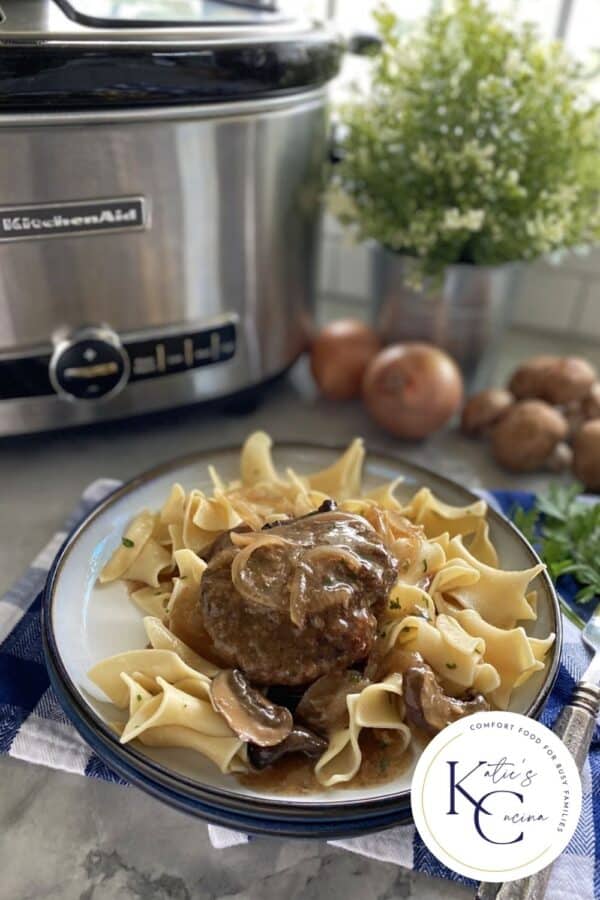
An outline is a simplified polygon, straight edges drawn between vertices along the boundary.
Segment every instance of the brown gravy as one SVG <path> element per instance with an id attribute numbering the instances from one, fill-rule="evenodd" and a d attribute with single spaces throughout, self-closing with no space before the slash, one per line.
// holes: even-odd
<path id="1" fill-rule="evenodd" d="M 391 731 L 379 732 L 364 730 L 359 737 L 359 742 L 362 753 L 362 762 L 358 773 L 349 781 L 335 785 L 327 790 L 336 790 L 352 788 L 371 787 L 389 782 L 408 769 L 413 759 L 413 752 L 410 746 L 403 750 L 403 742 Z M 283 794 L 308 794 L 324 791 L 323 787 L 317 780 L 314 774 L 315 761 L 298 754 L 293 754 L 281 759 L 267 769 L 237 776 L 240 783 L 255 790 Z"/>

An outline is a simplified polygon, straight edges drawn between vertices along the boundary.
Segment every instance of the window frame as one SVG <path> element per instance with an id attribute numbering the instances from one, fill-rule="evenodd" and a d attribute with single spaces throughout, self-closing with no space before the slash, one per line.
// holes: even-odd
<path id="1" fill-rule="evenodd" d="M 563 41 L 566 39 L 576 0 L 560 0 L 557 18 L 554 31 L 554 37 Z M 326 16 L 330 21 L 338 17 L 340 0 L 326 0 Z"/>

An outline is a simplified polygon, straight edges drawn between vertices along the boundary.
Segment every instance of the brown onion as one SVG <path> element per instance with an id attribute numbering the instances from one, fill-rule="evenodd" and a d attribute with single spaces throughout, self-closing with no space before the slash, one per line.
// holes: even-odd
<path id="1" fill-rule="evenodd" d="M 394 344 L 380 352 L 370 364 L 363 380 L 362 393 L 366 408 L 376 422 L 398 438 L 422 439 L 443 426 L 459 409 L 463 396 L 463 382 L 461 374 L 454 360 L 439 348 L 423 343 Z"/>
<path id="2" fill-rule="evenodd" d="M 367 365 L 380 349 L 381 343 L 374 331 L 361 321 L 353 319 L 341 319 L 326 325 L 316 337 L 312 345 L 311 354 L 311 371 L 320 390 L 325 397 L 334 400 L 347 400 L 358 397 L 363 376 Z"/>

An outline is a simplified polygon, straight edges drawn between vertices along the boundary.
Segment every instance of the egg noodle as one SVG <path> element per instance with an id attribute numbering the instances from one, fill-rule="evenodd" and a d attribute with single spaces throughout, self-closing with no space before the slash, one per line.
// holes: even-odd
<path id="1" fill-rule="evenodd" d="M 365 453 L 362 441 L 356 438 L 333 466 L 306 476 L 289 469 L 283 474 L 276 469 L 271 456 L 271 438 L 259 431 L 247 438 L 241 452 L 239 479 L 226 484 L 211 466 L 210 472 L 214 487 L 211 495 L 174 485 L 160 512 L 142 511 L 129 525 L 119 545 L 99 576 L 100 583 L 124 580 L 134 587 L 129 596 L 142 611 L 150 649 L 132 649 L 97 663 L 90 671 L 90 678 L 127 717 L 118 727 L 122 744 L 135 740 L 152 747 L 186 747 L 208 757 L 224 773 L 243 773 L 249 769 L 246 743 L 234 733 L 211 701 L 211 682 L 221 669 L 189 646 L 169 628 L 181 610 L 198 601 L 206 563 L 201 556 L 221 534 L 244 524 L 254 532 L 279 519 L 303 516 L 318 509 L 325 500 L 334 499 L 340 510 L 365 517 L 399 562 L 399 574 L 377 628 L 384 652 L 400 649 L 418 652 L 434 671 L 449 697 L 481 693 L 495 708 L 506 709 L 513 690 L 544 667 L 544 658 L 556 637 L 532 638 L 518 622 L 536 620 L 536 593 L 527 587 L 543 568 L 541 564 L 520 572 L 499 569 L 497 553 L 489 537 L 484 500 L 460 508 L 439 501 L 426 486 L 417 491 L 406 504 L 396 497 L 401 478 L 363 494 L 362 470 Z M 391 671 L 381 680 L 347 696 L 347 724 L 328 735 L 328 747 L 315 764 L 314 775 L 324 788 L 351 780 L 359 770 L 362 758 L 359 736 L 362 729 L 390 729 L 407 748 L 413 736 L 405 718 L 402 672 Z"/>

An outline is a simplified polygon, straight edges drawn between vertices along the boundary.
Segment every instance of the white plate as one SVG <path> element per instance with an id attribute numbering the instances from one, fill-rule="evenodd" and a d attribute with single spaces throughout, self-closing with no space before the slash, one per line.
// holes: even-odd
<path id="1" fill-rule="evenodd" d="M 357 803 L 362 807 L 387 800 L 407 798 L 411 780 L 411 769 L 384 786 L 318 792 L 310 795 L 281 795 L 256 792 L 239 784 L 233 776 L 222 775 L 210 761 L 189 750 L 120 746 L 108 727 L 115 711 L 86 676 L 90 668 L 101 659 L 129 649 L 145 647 L 147 640 L 142 624 L 142 614 L 128 598 L 125 586 L 120 582 L 99 586 L 96 577 L 118 544 L 128 522 L 142 508 L 159 509 L 175 480 L 186 489 L 199 488 L 210 492 L 212 486 L 207 468 L 211 462 L 226 479 L 238 477 L 239 447 L 205 452 L 169 463 L 132 481 L 113 495 L 88 517 L 66 546 L 49 581 L 46 603 L 46 637 L 59 664 L 59 675 L 82 711 L 121 752 L 129 755 L 133 765 L 140 756 L 159 765 L 170 774 L 222 795 L 236 798 L 251 809 L 256 801 L 325 812 Z M 537 716 L 540 712 L 556 674 L 560 652 L 560 619 L 557 600 L 550 580 L 544 572 L 531 585 L 538 590 L 538 620 L 525 626 L 529 634 L 543 638 L 552 630 L 558 634 L 546 668 L 514 692 L 510 710 Z M 402 474 L 406 478 L 398 493 L 409 496 L 423 484 L 429 487 L 444 501 L 462 506 L 477 498 L 458 485 L 404 461 L 368 453 L 364 474 L 365 489 Z M 508 521 L 490 509 L 491 534 L 503 568 L 518 569 L 531 567 L 537 560 L 534 551 Z M 274 457 L 280 469 L 290 466 L 302 473 L 328 466 L 340 453 L 337 449 L 294 444 L 276 447 Z"/>

